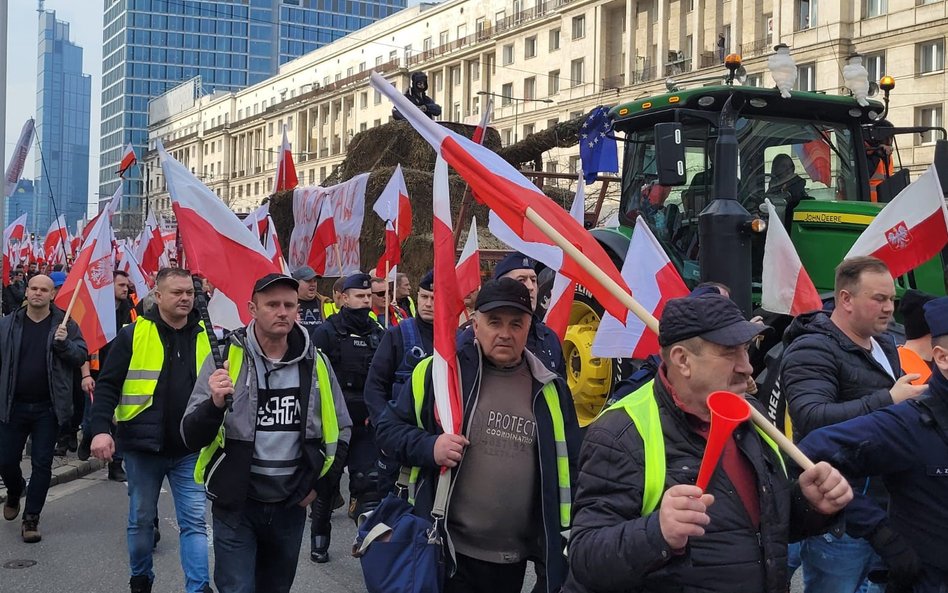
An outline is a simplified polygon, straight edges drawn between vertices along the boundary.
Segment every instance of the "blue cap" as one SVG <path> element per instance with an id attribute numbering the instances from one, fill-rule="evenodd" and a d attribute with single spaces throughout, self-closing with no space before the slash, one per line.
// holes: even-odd
<path id="1" fill-rule="evenodd" d="M 936 338 L 944 335 L 948 335 L 948 297 L 939 297 L 924 304 L 924 310 L 925 318 L 931 331 L 932 338 Z"/>
<path id="2" fill-rule="evenodd" d="M 351 289 L 371 289 L 371 276 L 364 273 L 357 273 L 347 277 L 343 285 L 342 290 L 345 291 Z"/>
<path id="3" fill-rule="evenodd" d="M 49 276 L 53 282 L 54 288 L 58 288 L 62 286 L 65 282 L 67 278 L 67 273 L 60 271 L 54 271 L 49 274 Z"/>
<path id="4" fill-rule="evenodd" d="M 433 291 L 433 283 L 434 275 L 433 270 L 428 270 L 424 276 L 420 279 L 419 286 L 420 288 L 429 291 Z"/>
<path id="5" fill-rule="evenodd" d="M 498 279 L 515 270 L 526 269 L 535 270 L 536 266 L 536 261 L 520 252 L 513 252 L 498 262 L 494 269 L 493 279 Z"/>

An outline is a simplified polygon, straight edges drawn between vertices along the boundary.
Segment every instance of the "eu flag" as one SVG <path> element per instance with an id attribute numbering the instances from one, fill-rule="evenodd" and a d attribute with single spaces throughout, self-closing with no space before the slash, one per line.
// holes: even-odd
<path id="1" fill-rule="evenodd" d="M 580 156 L 586 184 L 593 183 L 600 172 L 617 173 L 619 170 L 616 138 L 612 135 L 612 121 L 609 117 L 609 109 L 603 105 L 593 109 L 588 116 L 580 131 Z"/>

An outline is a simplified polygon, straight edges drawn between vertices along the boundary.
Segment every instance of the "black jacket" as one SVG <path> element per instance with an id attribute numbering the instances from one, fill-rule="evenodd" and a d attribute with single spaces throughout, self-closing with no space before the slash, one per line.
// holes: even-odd
<path id="1" fill-rule="evenodd" d="M 433 354 L 433 324 L 424 321 L 419 317 L 414 317 L 390 328 L 386 331 L 374 356 L 365 382 L 364 397 L 372 424 L 376 425 L 380 416 L 390 400 L 394 399 L 402 385 L 413 368 L 421 360 Z M 414 326 L 420 352 L 406 354 L 406 333 L 410 324 Z"/>
<path id="2" fill-rule="evenodd" d="M 86 361 L 88 356 L 87 347 L 77 324 L 71 320 L 67 322 L 67 339 L 61 342 L 53 340 L 53 336 L 64 317 L 64 312 L 55 305 L 51 303 L 51 328 L 47 343 L 47 368 L 51 399 L 56 417 L 60 425 L 68 423 L 73 415 L 73 373 Z M 8 423 L 13 403 L 13 393 L 15 386 L 26 307 L 20 307 L 15 312 L 0 319 L 0 423 Z"/>
<path id="3" fill-rule="evenodd" d="M 526 348 L 538 358 L 548 368 L 562 378 L 565 378 L 565 362 L 561 344 L 557 336 L 538 316 L 534 315 L 532 321 L 526 344 Z M 459 350 L 474 341 L 473 327 L 468 327 L 458 334 L 457 346 Z"/>
<path id="4" fill-rule="evenodd" d="M 775 453 L 746 422 L 733 433 L 737 444 L 752 465 L 757 478 L 761 525 L 756 531 L 728 476 L 722 471 L 714 472 L 707 490 L 716 498 L 708 513 L 711 519 L 704 536 L 690 538 L 684 554 L 675 556 L 661 534 L 658 509 L 643 518 L 641 514 L 644 483 L 644 444 L 628 413 L 623 408 L 606 411 L 587 430 L 580 457 L 580 471 L 574 503 L 574 517 L 569 549 L 570 577 L 564 592 L 671 592 L 784 593 L 787 587 L 787 542 L 824 530 L 830 519 L 810 509 L 796 483 L 787 478 Z M 695 484 L 706 444 L 703 438 L 693 431 L 684 412 L 675 404 L 662 379 L 656 378 L 653 384 L 664 436 L 666 464 L 665 488 L 680 484 Z"/>
<path id="5" fill-rule="evenodd" d="M 551 381 L 555 383 L 559 397 L 559 406 L 563 416 L 571 485 L 575 484 L 576 460 L 581 437 L 570 392 L 563 379 L 545 368 L 535 356 L 526 351 L 525 355 L 533 376 L 533 409 L 536 420 L 537 448 L 539 454 L 540 480 L 540 495 L 542 511 L 547 591 L 553 592 L 558 590 L 566 578 L 567 568 L 563 550 L 558 504 L 557 461 L 552 418 L 541 392 L 544 383 Z M 443 431 L 435 418 L 431 366 L 426 371 L 425 394 L 421 414 L 423 429 L 418 428 L 415 421 L 414 402 L 410 381 L 405 383 L 396 397 L 382 413 L 376 431 L 376 438 L 380 447 L 402 464 L 421 467 L 414 508 L 416 514 L 426 518 L 430 516 L 440 469 L 433 457 L 434 443 Z M 479 346 L 472 343 L 459 350 L 457 357 L 461 379 L 461 393 L 464 407 L 462 432 L 467 433 L 469 419 L 473 416 L 479 392 L 482 355 Z M 498 493 L 504 486 L 498 483 Z M 454 470 L 452 479 L 458 474 Z"/>
<path id="6" fill-rule="evenodd" d="M 160 339 L 165 348 L 164 360 L 153 398 L 153 404 L 129 421 L 117 423 L 116 437 L 122 449 L 174 456 L 184 455 L 192 451 L 184 443 L 180 435 L 179 426 L 196 379 L 195 351 L 197 336 L 204 330 L 199 324 L 198 311 L 192 311 L 185 326 L 180 331 L 170 327 L 161 319 L 156 304 L 143 317 L 156 323 Z M 132 356 L 132 345 L 135 323 L 122 328 L 111 344 L 108 356 L 102 366 L 96 384 L 90 423 L 92 435 L 109 433 L 112 418 L 121 396 L 122 389 Z M 182 351 L 180 361 L 173 360 L 169 353 L 175 345 Z"/>
<path id="7" fill-rule="evenodd" d="M 25 299 L 26 283 L 21 281 L 21 282 L 12 283 L 2 289 L 2 314 L 8 315 L 16 310 L 23 305 Z"/>
<path id="8" fill-rule="evenodd" d="M 797 440 L 818 428 L 838 423 L 893 404 L 889 391 L 896 382 L 871 355 L 851 340 L 822 311 L 798 316 L 785 332 L 784 341 L 787 347 L 780 366 L 780 378 Z M 891 337 L 884 335 L 876 339 L 883 350 L 896 377 L 902 374 L 897 350 Z"/>

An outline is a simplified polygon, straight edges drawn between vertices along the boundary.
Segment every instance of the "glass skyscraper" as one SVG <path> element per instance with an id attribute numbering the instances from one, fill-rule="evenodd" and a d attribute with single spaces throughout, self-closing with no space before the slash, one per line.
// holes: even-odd
<path id="1" fill-rule="evenodd" d="M 36 125 L 36 131 L 40 150 L 35 151 L 35 179 L 31 226 L 36 233 L 45 233 L 57 214 L 64 215 L 69 228 L 75 233 L 76 223 L 87 214 L 89 180 L 91 77 L 82 73 L 82 48 L 69 40 L 69 23 L 56 20 L 55 11 L 46 11 L 39 14 Z"/>
<path id="2" fill-rule="evenodd" d="M 279 65 L 329 43 L 380 18 L 384 18 L 405 7 L 407 0 L 105 0 L 99 195 L 101 205 L 113 194 L 117 179 L 116 172 L 126 145 L 131 143 L 140 159 L 147 148 L 148 101 L 189 79 L 200 75 L 204 93 L 238 90 L 276 75 Z M 140 208 L 144 181 L 139 166 L 126 173 L 123 210 L 136 219 L 125 224 L 129 230 L 140 228 Z"/>
<path id="3" fill-rule="evenodd" d="M 15 189 L 6 202 L 5 215 L 6 225 L 11 223 L 25 213 L 27 215 L 26 224 L 28 229 L 32 232 L 38 232 L 42 235 L 48 228 L 48 226 L 40 230 L 33 225 L 33 207 L 35 198 L 34 191 L 34 181 L 29 179 L 20 179 Z"/>

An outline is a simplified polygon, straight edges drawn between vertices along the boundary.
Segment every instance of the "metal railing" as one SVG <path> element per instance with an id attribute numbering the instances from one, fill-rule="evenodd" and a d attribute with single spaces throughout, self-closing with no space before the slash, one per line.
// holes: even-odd
<path id="1" fill-rule="evenodd" d="M 768 51 L 772 44 L 772 38 L 768 37 L 741 44 L 740 49 L 741 56 L 746 58 L 755 57 L 762 55 Z"/>

